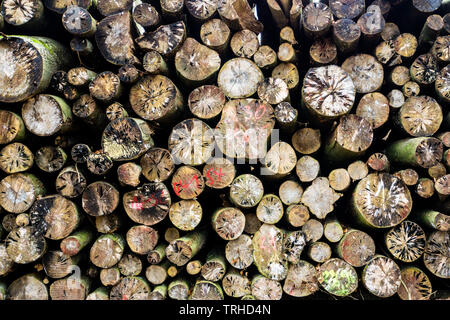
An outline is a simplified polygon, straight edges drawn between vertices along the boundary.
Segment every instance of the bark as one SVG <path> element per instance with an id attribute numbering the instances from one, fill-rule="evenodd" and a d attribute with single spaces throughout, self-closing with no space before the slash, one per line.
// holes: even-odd
<path id="1" fill-rule="evenodd" d="M 0 70 L 0 86 L 4 89 L 0 95 L 0 102 L 20 102 L 25 100 L 34 95 L 43 91 L 48 87 L 52 75 L 55 71 L 63 69 L 69 66 L 72 62 L 71 56 L 67 49 L 58 42 L 48 38 L 42 37 L 19 36 L 7 37 L 2 36 L 0 39 L 0 57 L 4 62 L 3 66 Z M 6 65 L 15 66 L 12 73 L 8 72 L 5 68 Z M 26 54 L 17 54 L 21 52 Z"/>

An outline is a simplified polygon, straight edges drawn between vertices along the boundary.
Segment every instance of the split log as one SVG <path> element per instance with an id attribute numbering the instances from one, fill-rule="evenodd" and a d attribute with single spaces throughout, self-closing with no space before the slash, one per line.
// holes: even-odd
<path id="1" fill-rule="evenodd" d="M 136 38 L 136 42 L 139 47 L 144 50 L 148 51 L 152 50 L 156 51 L 164 57 L 173 57 L 180 48 L 186 38 L 186 27 L 183 21 L 178 21 L 167 25 L 163 25 L 159 27 L 153 32 L 147 33 L 140 37 Z"/>
<path id="2" fill-rule="evenodd" d="M 128 12 L 120 12 L 109 15 L 98 23 L 96 32 L 95 33 L 95 38 L 98 48 L 106 61 L 116 65 L 120 65 L 138 63 L 138 60 L 134 54 L 135 47 L 131 33 L 131 14 Z M 104 0 L 103 3 L 107 4 L 111 4 L 114 6 L 113 2 L 108 2 Z M 124 1 L 128 1 L 131 6 L 132 1 L 128 0 L 121 0 Z"/>
<path id="3" fill-rule="evenodd" d="M 184 42 L 183 45 L 175 55 L 175 67 L 179 76 L 187 86 L 197 86 L 211 81 L 219 69 L 221 64 L 221 60 L 217 52 L 201 44 L 192 38 L 188 37 Z"/>
<path id="4" fill-rule="evenodd" d="M 288 20 L 283 9 L 281 5 L 281 3 L 279 3 L 275 0 L 267 0 L 266 2 L 272 16 L 272 18 L 278 28 L 282 28 L 288 24 Z"/>

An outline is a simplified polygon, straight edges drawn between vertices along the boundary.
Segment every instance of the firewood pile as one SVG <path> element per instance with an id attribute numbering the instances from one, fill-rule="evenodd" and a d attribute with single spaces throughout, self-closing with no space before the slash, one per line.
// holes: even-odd
<path id="1" fill-rule="evenodd" d="M 0 300 L 164 300 L 396 299 L 409 300 L 450 299 L 450 0 L 114 0 L 1 0 L 0 23 Z"/>

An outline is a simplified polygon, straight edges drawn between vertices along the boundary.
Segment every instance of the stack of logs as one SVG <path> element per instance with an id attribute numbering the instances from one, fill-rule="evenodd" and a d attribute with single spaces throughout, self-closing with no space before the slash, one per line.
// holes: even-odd
<path id="1" fill-rule="evenodd" d="M 2 0 L 0 20 L 0 299 L 208 300 L 231 299 L 277 300 L 291 297 L 369 299 L 388 298 L 410 300 L 450 299 L 450 65 L 450 0 L 336 0 L 322 1 L 274 0 Z"/>

